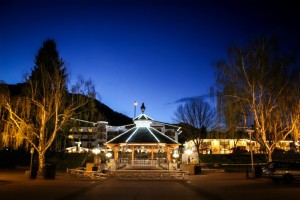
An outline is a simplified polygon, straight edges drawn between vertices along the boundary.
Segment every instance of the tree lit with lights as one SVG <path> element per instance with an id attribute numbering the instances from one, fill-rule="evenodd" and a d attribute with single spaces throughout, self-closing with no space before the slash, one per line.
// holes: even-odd
<path id="1" fill-rule="evenodd" d="M 56 43 L 52 40 L 46 40 L 43 45 L 39 50 L 35 59 L 35 65 L 31 74 L 27 77 L 21 93 L 14 96 L 5 84 L 1 84 L 0 111 L 4 120 L 4 127 L 0 140 L 3 146 L 9 146 L 15 148 L 22 146 L 29 148 L 33 147 L 38 154 L 39 162 L 39 171 L 42 171 L 45 161 L 45 154 L 50 147 L 57 135 L 58 131 L 62 130 L 76 111 L 94 98 L 94 88 L 91 81 L 79 81 L 72 87 L 70 93 L 67 89 L 67 78 L 66 69 L 62 60 L 59 56 L 56 47 Z"/>

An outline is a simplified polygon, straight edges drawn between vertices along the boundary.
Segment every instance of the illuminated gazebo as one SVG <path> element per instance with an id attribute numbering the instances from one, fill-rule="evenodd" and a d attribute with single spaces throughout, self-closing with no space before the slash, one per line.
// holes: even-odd
<path id="1" fill-rule="evenodd" d="M 148 160 L 154 160 L 154 152 L 165 152 L 166 158 L 169 163 L 171 160 L 171 156 L 172 152 L 175 153 L 174 149 L 175 149 L 181 144 L 151 126 L 153 119 L 148 116 L 144 113 L 145 109 L 144 102 L 141 107 L 142 112 L 143 113 L 133 119 L 135 126 L 117 136 L 104 144 L 112 149 L 114 153 L 114 162 L 118 162 L 119 152 L 126 152 L 131 154 L 130 156 L 132 161 L 136 160 L 135 154 L 138 152 L 145 152 L 149 155 Z"/>

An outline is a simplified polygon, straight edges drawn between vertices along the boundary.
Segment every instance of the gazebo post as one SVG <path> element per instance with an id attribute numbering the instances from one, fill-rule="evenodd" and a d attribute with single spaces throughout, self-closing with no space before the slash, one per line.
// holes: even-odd
<path id="1" fill-rule="evenodd" d="M 131 148 L 132 152 L 131 157 L 131 163 L 133 166 L 134 162 L 134 151 L 135 147 L 133 145 Z"/>
<path id="2" fill-rule="evenodd" d="M 154 148 L 155 147 L 151 146 L 151 160 L 154 160 Z"/>
<path id="3" fill-rule="evenodd" d="M 117 162 L 118 158 L 118 150 L 119 150 L 118 146 L 115 146 L 113 150 L 114 152 L 114 161 Z"/>
<path id="4" fill-rule="evenodd" d="M 167 159 L 169 163 L 171 160 L 171 153 L 170 146 L 168 146 L 166 147 L 167 155 Z"/>

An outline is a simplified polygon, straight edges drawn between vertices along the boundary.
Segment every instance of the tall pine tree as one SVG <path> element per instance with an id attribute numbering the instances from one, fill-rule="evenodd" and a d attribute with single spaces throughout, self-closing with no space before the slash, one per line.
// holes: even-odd
<path id="1" fill-rule="evenodd" d="M 42 171 L 45 164 L 45 154 L 55 139 L 59 131 L 63 129 L 75 112 L 90 101 L 94 99 L 95 93 L 94 87 L 90 81 L 81 80 L 73 86 L 70 92 L 67 91 L 67 78 L 66 69 L 64 63 L 60 57 L 56 48 L 56 43 L 52 40 L 47 40 L 39 50 L 35 60 L 35 65 L 30 76 L 27 77 L 25 87 L 22 95 L 11 98 L 10 95 L 0 95 L 1 101 L 1 109 L 7 112 L 4 126 L 1 141 L 4 146 L 9 146 L 18 147 L 23 145 L 34 148 L 38 154 L 39 160 L 39 171 Z"/>

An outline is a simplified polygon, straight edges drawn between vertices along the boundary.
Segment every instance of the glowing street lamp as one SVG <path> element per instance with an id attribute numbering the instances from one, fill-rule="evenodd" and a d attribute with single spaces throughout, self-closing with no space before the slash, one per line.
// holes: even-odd
<path id="1" fill-rule="evenodd" d="M 136 108 L 138 104 L 136 100 L 134 103 L 134 119 L 136 116 Z"/>
<path id="2" fill-rule="evenodd" d="M 33 146 L 30 150 L 31 157 L 30 166 L 30 175 L 32 178 L 32 173 L 33 173 L 32 169 L 33 165 L 33 158 L 34 150 Z"/>

